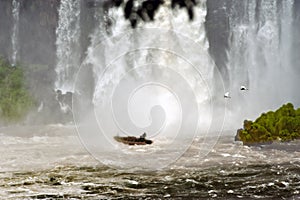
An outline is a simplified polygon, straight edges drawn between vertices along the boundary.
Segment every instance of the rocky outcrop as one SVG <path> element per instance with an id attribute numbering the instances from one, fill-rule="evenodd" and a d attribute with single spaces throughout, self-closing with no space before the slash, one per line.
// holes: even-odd
<path id="1" fill-rule="evenodd" d="M 295 109 L 291 103 L 289 103 L 284 105 L 274 112 L 270 111 L 266 113 L 264 113 L 258 118 L 254 121 L 246 120 L 245 119 L 243 129 L 238 129 L 235 139 L 243 142 L 243 144 L 248 145 L 265 144 L 269 144 L 275 141 L 284 142 L 291 141 L 296 139 L 300 139 L 300 108 Z"/>

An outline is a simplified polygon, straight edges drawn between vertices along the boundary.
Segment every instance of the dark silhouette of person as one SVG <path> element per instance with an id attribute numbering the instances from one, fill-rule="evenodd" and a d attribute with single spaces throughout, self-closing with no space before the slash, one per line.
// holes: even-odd
<path id="1" fill-rule="evenodd" d="M 139 137 L 140 141 L 145 141 L 146 135 L 145 131 L 140 137 L 140 139 Z"/>

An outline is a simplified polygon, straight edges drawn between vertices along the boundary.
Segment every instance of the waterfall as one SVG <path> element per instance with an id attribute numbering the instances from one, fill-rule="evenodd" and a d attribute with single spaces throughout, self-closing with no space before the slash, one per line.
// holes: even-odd
<path id="1" fill-rule="evenodd" d="M 276 108 L 287 101 L 298 103 L 296 93 L 297 89 L 295 85 L 296 78 L 296 65 L 292 63 L 291 53 L 293 46 L 292 34 L 294 30 L 293 23 L 293 0 L 279 1 L 273 1 L 269 0 L 263 1 L 255 1 L 251 0 L 247 1 L 234 2 L 229 12 L 230 34 L 228 57 L 228 71 L 230 75 L 230 85 L 228 89 L 232 92 L 232 98 L 231 105 L 232 117 L 237 117 L 239 125 L 246 118 L 255 118 L 263 111 Z M 242 85 L 248 87 L 249 91 L 243 92 L 238 89 Z M 237 4 L 242 4 L 241 10 L 237 9 Z"/>
<path id="2" fill-rule="evenodd" d="M 19 0 L 13 0 L 12 3 L 12 7 L 13 23 L 13 27 L 11 39 L 12 48 L 11 65 L 15 66 L 17 61 L 18 51 L 19 45 L 18 47 L 19 27 L 19 20 L 20 4 Z"/>
<path id="3" fill-rule="evenodd" d="M 207 40 L 205 28 L 205 19 L 207 11 L 205 0 L 201 0 L 194 8 L 195 15 L 194 20 L 190 22 L 185 9 L 171 9 L 170 0 L 161 6 L 156 14 L 154 21 L 138 22 L 137 28 L 133 29 L 128 20 L 124 19 L 123 7 L 110 9 L 94 16 L 99 23 L 91 37 L 91 44 L 88 49 L 87 56 L 80 69 L 76 81 L 73 99 L 73 112 L 78 131 L 83 143 L 93 155 L 104 163 L 129 166 L 138 166 L 158 168 L 176 160 L 191 144 L 195 136 L 209 136 L 207 132 L 214 130 L 217 135 L 223 123 L 224 109 L 218 110 L 212 102 L 214 98 L 215 82 L 223 82 L 215 74 L 216 67 L 208 52 L 209 45 Z M 138 136 L 145 131 L 148 138 L 157 138 L 156 141 L 163 141 L 162 149 L 149 150 L 146 160 L 139 162 L 136 154 L 127 153 L 121 149 L 116 149 L 114 138 L 115 134 Z M 206 155 L 215 144 L 216 140 L 205 140 L 201 145 L 201 154 Z M 222 90 L 218 100 L 219 105 L 224 102 Z M 86 84 L 91 81 L 92 76 L 94 87 L 89 88 Z M 108 158 L 106 152 L 118 153 Z M 154 161 L 158 156 L 162 161 L 158 163 Z"/>
<path id="4" fill-rule="evenodd" d="M 167 8 L 171 1 L 166 1 L 165 5 L 160 7 L 154 21 L 146 22 L 139 22 L 137 28 L 133 30 L 129 22 L 125 20 L 122 6 L 118 8 L 111 8 L 107 10 L 100 8 L 93 14 L 98 24 L 90 35 L 91 43 L 86 52 L 87 56 L 82 66 L 92 66 L 94 87 L 92 102 L 97 105 L 111 97 L 113 88 L 118 85 L 121 77 L 129 70 L 135 71 L 131 76 L 137 78 L 155 78 L 153 67 L 139 71 L 135 67 L 153 63 L 160 63 L 158 68 L 165 70 L 166 66 L 182 75 L 193 87 L 202 92 L 196 92 L 197 100 L 203 112 L 200 113 L 209 113 L 202 104 L 223 95 L 221 79 L 214 77 L 217 70 L 208 55 L 209 42 L 208 44 L 204 26 L 207 9 L 205 0 L 201 0 L 194 10 L 196 17 L 192 22 L 188 22 L 188 17 L 185 10 Z M 291 56 L 293 51 L 298 50 L 293 47 L 293 14 L 294 0 L 276 1 L 244 0 L 246 1 L 230 1 L 225 8 L 228 17 L 229 35 L 228 41 L 229 47 L 227 51 L 228 60 L 227 67 L 226 88 L 231 94 L 232 98 L 228 101 L 229 117 L 231 122 L 240 124 L 243 119 L 256 117 L 263 111 L 276 108 L 287 101 L 298 103 L 299 95 L 295 93 L 297 89 L 294 82 L 300 78 L 296 71 L 296 63 L 293 63 Z M 79 42 L 80 32 L 80 1 L 62 0 L 59 10 L 59 21 L 57 29 L 57 64 L 56 68 L 57 76 L 55 87 L 63 92 L 72 91 L 76 72 L 80 63 L 80 46 Z M 202 73 L 202 77 L 197 77 L 187 64 L 180 60 L 180 54 L 191 56 L 192 61 Z M 188 39 L 201 47 L 196 49 L 189 47 Z M 149 29 L 156 29 L 162 32 L 162 38 L 158 33 L 149 34 Z M 166 50 L 172 49 L 175 54 L 156 48 L 163 45 Z M 244 92 L 239 89 L 243 85 L 250 89 Z M 161 30 L 169 30 L 170 35 L 163 37 L 167 33 Z M 145 50 L 146 45 L 157 49 L 151 49 Z M 211 116 L 202 118 L 211 120 Z M 218 84 L 219 90 L 213 87 Z M 203 82 L 210 86 L 208 89 Z M 201 48 L 201 52 L 194 53 Z"/>
<path id="5" fill-rule="evenodd" d="M 57 58 L 56 69 L 57 78 L 55 84 L 55 89 L 60 90 L 64 93 L 73 91 L 73 86 L 76 73 L 80 64 L 81 51 L 80 48 L 80 0 L 61 0 L 59 9 L 58 14 L 59 15 L 58 26 L 56 30 L 56 54 Z"/>
<path id="6" fill-rule="evenodd" d="M 182 9 L 173 11 L 170 7 L 170 2 L 167 0 L 165 5 L 161 6 L 153 22 L 140 23 L 136 31 L 132 29 L 128 21 L 124 19 L 123 8 L 116 8 L 110 9 L 105 13 L 95 15 L 99 22 L 99 25 L 91 36 L 92 43 L 88 50 L 88 54 L 86 62 L 93 65 L 94 75 L 96 85 L 94 93 L 93 101 L 96 105 L 104 99 L 110 99 L 111 90 L 117 85 L 124 74 L 129 70 L 135 71 L 132 75 L 139 79 L 156 78 L 155 75 L 148 75 L 156 71 L 151 68 L 140 71 L 135 69 L 139 66 L 151 63 L 159 63 L 162 71 L 171 65 L 171 70 L 176 71 L 186 78 L 196 90 L 200 90 L 203 92 L 196 92 L 196 97 L 199 104 L 207 103 L 211 97 L 209 93 L 213 88 L 207 88 L 204 82 L 212 86 L 214 66 L 208 55 L 208 50 L 209 46 L 207 40 L 204 26 L 206 14 L 206 1 L 200 1 L 194 11 L 196 16 L 194 20 L 190 22 L 186 11 Z M 140 50 L 146 46 L 155 47 L 162 43 L 167 43 L 166 50 L 170 49 L 174 49 L 183 55 L 189 52 L 194 62 L 200 69 L 204 80 L 198 80 L 200 79 L 190 67 L 176 56 L 170 54 L 165 52 L 152 50 Z M 175 34 L 165 35 L 154 34 L 149 36 L 147 29 L 154 29 L 161 30 L 172 30 Z M 118 61 L 118 65 L 112 70 L 106 70 L 107 65 L 111 65 L 120 55 L 121 52 L 129 54 Z M 194 49 L 181 40 L 184 36 L 198 45 L 198 49 Z M 125 43 L 118 44 L 120 37 L 124 37 Z M 113 24 L 107 29 L 106 24 L 107 20 Z M 205 111 L 202 105 L 203 113 L 208 113 L 209 111 Z M 133 33 L 129 36 L 123 33 Z M 208 122 L 211 117 L 206 116 Z M 137 51 L 131 54 L 132 49 Z M 102 47 L 98 47 L 102 41 Z M 175 35 L 180 35 L 180 39 Z"/>

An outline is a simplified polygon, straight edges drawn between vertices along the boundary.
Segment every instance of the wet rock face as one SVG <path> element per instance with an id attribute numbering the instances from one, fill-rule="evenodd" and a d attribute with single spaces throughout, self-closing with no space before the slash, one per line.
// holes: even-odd
<path id="1" fill-rule="evenodd" d="M 58 20 L 58 8 L 61 0 L 49 0 L 45 1 L 27 0 L 20 0 L 20 25 L 19 30 L 20 52 L 19 58 L 21 62 L 39 64 L 48 64 L 55 65 L 55 44 L 56 36 L 55 32 Z M 211 44 L 211 51 L 217 59 L 217 63 L 221 63 L 225 55 L 220 48 L 216 48 L 216 44 L 226 46 L 226 40 L 227 36 L 226 31 L 220 32 L 221 29 L 226 30 L 226 18 L 224 17 L 223 6 L 227 4 L 226 1 L 208 0 L 207 3 L 208 8 L 207 25 L 209 40 Z M 0 0 L 0 54 L 5 57 L 9 57 L 11 49 L 11 38 L 13 24 L 12 15 L 12 0 Z M 85 12 L 83 12 L 83 23 L 86 24 L 86 19 L 92 20 L 91 16 Z M 82 8 L 87 11 L 91 12 L 91 8 L 88 7 L 86 3 L 82 3 Z"/>
<path id="2" fill-rule="evenodd" d="M 44 102 L 48 101 L 52 103 L 53 95 L 53 91 L 49 91 L 49 95 L 44 94 L 47 87 L 51 89 L 56 77 L 55 71 L 56 59 L 56 29 L 58 22 L 58 10 L 61 0 L 18 0 L 20 3 L 19 28 L 19 45 L 18 60 L 25 65 L 34 65 L 36 69 L 29 77 L 30 81 L 31 89 L 39 94 L 36 98 Z M 230 28 L 228 24 L 228 11 L 233 8 L 237 11 L 237 19 L 243 10 L 241 5 L 234 0 L 207 0 L 207 11 L 206 24 L 207 38 L 209 42 L 209 51 L 216 64 L 223 76 L 225 84 L 229 74 L 226 67 L 227 60 L 227 56 Z M 81 24 L 80 46 L 82 47 L 81 60 L 85 57 L 85 52 L 90 43 L 90 34 L 98 24 L 94 17 L 95 12 L 100 11 L 95 7 L 103 5 L 109 1 L 118 2 L 111 0 L 81 0 L 80 26 Z M 7 59 L 11 57 L 12 48 L 11 37 L 13 29 L 12 0 L 0 0 L 0 54 Z M 295 17 L 295 24 L 294 25 L 297 29 L 294 34 L 295 41 L 295 51 L 293 51 L 293 63 L 300 63 L 299 53 L 296 49 L 300 49 L 300 40 L 298 37 L 300 33 L 300 1 L 295 0 Z M 300 77 L 300 67 L 299 69 L 299 79 Z M 107 5 L 105 9 L 109 9 Z"/>
<path id="3" fill-rule="evenodd" d="M 296 27 L 296 30 L 293 36 L 295 41 L 294 43 L 295 49 L 300 49 L 300 37 L 299 39 L 300 31 L 300 2 L 299 0 L 295 0 L 294 5 L 295 5 L 294 9 L 295 17 L 294 15 L 295 22 L 294 27 Z M 293 62 L 295 63 L 299 63 L 300 61 L 299 52 L 300 51 L 297 50 L 293 51 Z M 300 66 L 299 68 L 299 79 L 300 77 Z"/>
<path id="4" fill-rule="evenodd" d="M 19 28 L 18 41 L 18 52 L 17 61 L 23 64 L 33 65 L 47 65 L 53 72 L 56 64 L 56 30 L 58 23 L 58 11 L 61 0 L 49 0 L 45 1 L 29 0 L 18 0 L 20 4 L 19 15 L 19 23 L 18 30 Z M 11 58 L 12 50 L 12 43 L 11 39 L 14 25 L 12 10 L 13 10 L 12 0 L 0 0 L 0 55 L 7 59 Z M 89 35 L 92 31 L 92 29 L 95 25 L 93 21 L 94 10 L 87 7 L 83 0 L 82 2 L 81 22 L 82 28 L 82 35 L 80 41 L 83 48 L 82 56 L 84 56 L 84 52 L 89 44 Z"/>
<path id="5" fill-rule="evenodd" d="M 48 65 L 53 69 L 55 65 L 56 55 L 56 48 L 55 44 L 56 38 L 56 33 L 55 33 L 58 21 L 58 8 L 61 0 L 49 0 L 45 1 L 27 0 L 20 0 L 19 42 L 19 51 L 18 60 L 23 63 L 30 64 L 35 64 Z M 210 43 L 210 51 L 216 61 L 217 66 L 222 66 L 226 60 L 226 55 L 224 50 L 227 46 L 227 41 L 228 33 L 225 31 L 228 29 L 225 14 L 225 10 L 221 8 L 227 5 L 227 1 L 209 0 L 207 2 L 208 9 L 207 22 L 207 27 L 208 39 Z M 6 58 L 9 58 L 11 53 L 11 38 L 13 26 L 12 7 L 12 0 L 0 0 L 0 55 L 2 55 Z M 88 27 L 83 29 L 83 36 L 81 38 L 81 42 L 84 47 L 88 46 L 89 41 L 88 38 L 88 34 L 86 30 L 91 30 L 93 25 L 93 9 L 89 8 L 86 3 L 82 3 L 81 24 Z"/>
<path id="6" fill-rule="evenodd" d="M 56 62 L 56 29 L 58 25 L 58 12 L 61 0 L 48 0 L 44 1 L 40 0 L 18 0 L 19 4 L 19 15 L 18 32 L 17 36 L 18 40 L 17 49 L 18 49 L 17 58 L 17 62 L 20 63 L 26 72 L 29 87 L 38 105 L 43 103 L 44 107 L 40 113 L 34 114 L 31 121 L 35 123 L 40 123 L 47 122 L 51 123 L 55 122 L 59 119 L 61 121 L 67 121 L 71 119 L 68 112 L 61 117 L 60 108 L 59 104 L 56 99 L 56 94 L 53 87 L 56 76 L 55 70 Z M 3 56 L 7 60 L 11 60 L 12 50 L 12 38 L 14 26 L 13 9 L 13 0 L 0 0 L 0 56 Z M 93 26 L 93 10 L 85 7 L 84 0 L 82 3 L 81 24 L 83 24 L 82 28 L 81 45 L 84 47 L 81 55 L 84 56 L 84 52 L 89 44 L 89 35 Z M 42 118 L 47 115 L 47 119 Z"/>
<path id="7" fill-rule="evenodd" d="M 19 60 L 24 63 L 49 65 L 54 68 L 56 59 L 55 52 L 56 48 L 55 47 L 56 36 L 55 32 L 58 21 L 58 8 L 61 0 L 48 0 L 44 1 L 40 0 L 19 0 L 21 5 L 20 8 L 20 18 L 19 37 L 20 45 Z M 228 47 L 229 27 L 228 22 L 228 10 L 232 7 L 233 0 L 226 0 L 222 1 L 218 0 L 207 0 L 207 10 L 206 25 L 207 35 L 210 46 L 210 52 L 221 72 L 226 76 L 226 71 L 223 66 L 225 65 L 227 60 L 226 55 L 226 50 Z M 2 55 L 6 58 L 9 58 L 11 51 L 11 39 L 13 23 L 12 10 L 12 0 L 0 0 L 0 55 Z M 102 2 L 97 0 L 82 1 L 81 25 L 85 28 L 82 28 L 83 33 L 81 38 L 81 42 L 83 46 L 83 51 L 89 43 L 88 35 L 90 30 L 93 28 L 93 7 L 103 5 L 110 1 L 108 0 Z M 300 22 L 300 2 L 295 0 L 295 26 L 298 26 Z M 294 44 L 300 46 L 300 41 L 298 38 Z M 298 53 L 293 59 L 298 60 Z M 236 7 L 237 11 L 243 9 Z M 300 27 L 297 33 L 294 34 L 297 35 L 300 31 Z"/>
<path id="8" fill-rule="evenodd" d="M 17 56 L 17 60 L 25 70 L 29 88 L 32 92 L 37 104 L 43 101 L 44 107 L 42 116 L 39 116 L 39 113 L 34 114 L 30 123 L 51 123 L 58 119 L 60 119 L 52 114 L 60 115 L 60 109 L 58 103 L 55 99 L 55 93 L 51 88 L 55 79 L 56 51 L 56 29 L 58 21 L 58 9 L 60 4 L 60 0 L 49 0 L 45 1 L 29 0 L 18 0 L 19 4 L 19 16 L 17 40 L 17 47 L 18 51 Z M 5 59 L 10 60 L 12 53 L 12 37 L 14 28 L 13 5 L 13 0 L 0 0 L 0 56 L 3 56 Z M 47 115 L 46 119 L 42 118 Z"/>
<path id="9" fill-rule="evenodd" d="M 227 61 L 226 52 L 227 47 L 228 49 L 229 26 L 228 18 L 227 14 L 229 7 L 230 9 L 230 4 L 231 0 L 219 1 L 221 0 L 207 0 L 207 6 L 206 27 L 207 35 L 210 47 L 209 51 L 215 62 L 220 71 L 226 76 L 227 71 L 223 70 L 225 65 Z"/>
<path id="10" fill-rule="evenodd" d="M 55 66 L 55 39 L 56 41 L 55 32 L 56 28 L 58 19 L 57 9 L 59 5 L 59 0 L 36 1 L 32 0 L 21 1 L 20 14 L 20 18 L 19 37 L 20 41 L 27 41 L 25 42 L 20 42 L 20 61 L 31 64 L 41 64 Z"/>
<path id="11" fill-rule="evenodd" d="M 29 70 L 28 78 L 30 87 L 33 94 L 38 103 L 43 102 L 44 104 L 44 108 L 41 113 L 35 113 L 31 120 L 29 123 L 36 123 L 40 124 L 45 123 L 54 123 L 62 117 L 65 117 L 60 112 L 60 108 L 58 103 L 55 98 L 55 92 L 51 89 L 56 76 L 55 72 L 56 58 L 56 29 L 58 21 L 58 9 L 60 0 L 49 0 L 45 1 L 27 0 L 22 0 L 20 5 L 19 38 L 19 61 Z"/>
<path id="12" fill-rule="evenodd" d="M 18 37 L 19 43 L 18 61 L 29 64 L 45 64 L 53 66 L 55 63 L 55 31 L 58 19 L 57 10 L 60 0 L 49 0 L 45 1 L 27 0 L 19 0 L 20 5 L 19 16 L 19 32 Z M 8 59 L 12 52 L 11 38 L 13 30 L 13 16 L 12 12 L 13 8 L 12 4 L 12 0 L 0 0 L 0 55 L 1 55 Z"/>
<path id="13" fill-rule="evenodd" d="M 28 69 L 30 73 L 28 76 L 30 88 L 38 102 L 44 102 L 45 108 L 50 113 L 55 110 L 55 113 L 59 108 L 55 99 L 55 92 L 51 90 L 56 77 L 55 71 L 56 59 L 56 30 L 58 23 L 58 11 L 61 0 L 17 0 L 20 2 L 19 21 L 18 53 L 17 60 Z M 227 32 L 221 31 L 226 29 L 226 23 L 225 12 L 221 9 L 227 2 L 216 0 L 207 0 L 208 11 L 207 22 L 207 33 L 210 46 L 210 52 L 215 60 L 217 65 L 222 67 L 225 62 L 225 50 L 227 46 Z M 0 54 L 8 59 L 11 57 L 12 47 L 11 37 L 13 30 L 12 0 L 0 0 Z M 82 48 L 81 61 L 85 56 L 84 52 L 90 44 L 90 40 L 89 36 L 96 24 L 94 17 L 95 12 L 100 11 L 92 6 L 88 6 L 88 1 L 81 1 L 81 7 L 80 20 L 81 29 L 80 44 Z M 100 3 L 102 1 L 94 1 Z M 41 117 L 35 120 L 41 119 Z"/>
<path id="14" fill-rule="evenodd" d="M 8 58 L 10 54 L 10 48 L 11 50 L 10 44 L 11 46 L 10 38 L 12 27 L 12 18 L 11 11 L 12 9 L 11 0 L 0 0 L 0 57 L 1 55 L 5 58 Z"/>

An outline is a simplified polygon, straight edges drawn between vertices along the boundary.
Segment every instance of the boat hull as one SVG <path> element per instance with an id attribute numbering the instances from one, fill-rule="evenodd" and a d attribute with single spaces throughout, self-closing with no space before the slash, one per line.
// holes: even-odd
<path id="1" fill-rule="evenodd" d="M 118 142 L 129 145 L 149 145 L 153 143 L 153 141 L 151 140 L 146 139 L 142 138 L 138 138 L 133 136 L 124 137 L 116 136 L 113 138 Z"/>

